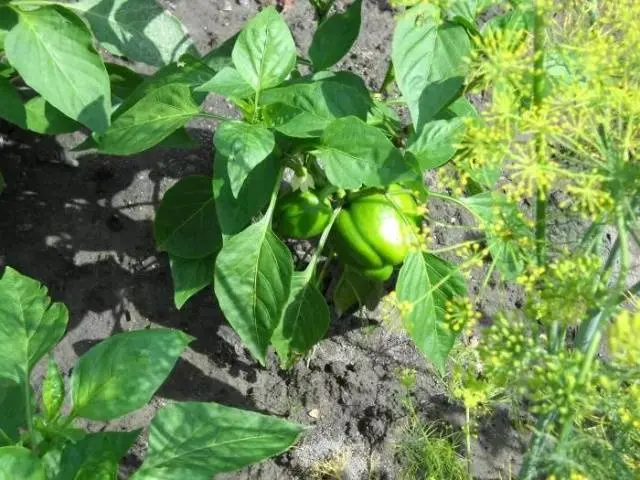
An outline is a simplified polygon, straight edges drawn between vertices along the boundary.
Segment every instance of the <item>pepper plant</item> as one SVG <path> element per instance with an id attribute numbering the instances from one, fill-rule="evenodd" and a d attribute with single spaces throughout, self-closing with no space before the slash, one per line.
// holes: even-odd
<path id="1" fill-rule="evenodd" d="M 177 330 L 158 328 L 120 333 L 98 343 L 80 357 L 69 379 L 70 393 L 66 394 L 67 384 L 50 352 L 63 336 L 67 325 L 68 312 L 64 304 L 51 301 L 46 288 L 38 282 L 7 266 L 0 283 L 0 478 L 32 480 L 116 478 L 120 461 L 141 434 L 141 429 L 130 431 L 88 431 L 76 425 L 77 420 L 107 421 L 119 418 L 146 405 L 170 373 L 177 360 L 193 338 Z M 140 480 L 184 478 L 207 480 L 219 473 L 235 470 L 280 453 L 296 442 L 304 427 L 284 420 L 213 403 L 193 402 L 177 402 L 159 408 L 149 427 L 148 449 L 142 465 L 130 478 Z M 49 354 L 46 373 L 39 389 L 33 390 L 30 379 L 35 366 Z"/>

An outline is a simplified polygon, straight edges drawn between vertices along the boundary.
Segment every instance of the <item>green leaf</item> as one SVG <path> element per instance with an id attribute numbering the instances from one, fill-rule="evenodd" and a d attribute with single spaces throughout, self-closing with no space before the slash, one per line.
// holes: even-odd
<path id="1" fill-rule="evenodd" d="M 199 92 L 209 92 L 233 99 L 244 99 L 253 95 L 253 89 L 242 77 L 234 67 L 224 67 L 211 79 L 196 89 Z"/>
<path id="2" fill-rule="evenodd" d="M 236 234 L 243 230 L 268 202 L 272 191 L 279 180 L 280 162 L 275 156 L 271 155 L 254 169 L 249 174 L 237 196 L 234 196 L 231 190 L 230 181 L 228 173 L 228 160 L 224 156 L 217 154 L 214 163 L 214 178 L 212 183 L 216 207 L 216 212 L 223 238 Z"/>
<path id="3" fill-rule="evenodd" d="M 44 134 L 57 134 L 73 132 L 81 128 L 82 125 L 63 114 L 38 95 L 25 103 L 16 89 L 11 83 L 8 78 L 0 77 L 0 103 L 3 107 L 0 111 L 0 117 L 24 129 Z"/>
<path id="4" fill-rule="evenodd" d="M 249 173 L 264 160 L 271 153 L 275 146 L 275 139 L 271 131 L 263 127 L 238 121 L 229 121 L 221 124 L 216 130 L 214 138 L 214 144 L 217 151 L 227 159 L 227 169 L 232 193 L 236 199 Z"/>
<path id="5" fill-rule="evenodd" d="M 461 119 L 457 118 L 451 120 L 435 120 L 425 124 L 418 135 L 413 135 L 409 138 L 408 143 L 407 151 L 414 155 L 418 162 L 421 171 L 440 167 L 452 158 L 456 151 L 456 145 L 464 130 L 464 124 Z"/>
<path id="6" fill-rule="evenodd" d="M 0 416 L 0 446 L 17 443 L 20 439 L 21 429 L 25 429 L 27 421 L 26 417 L 25 390 L 24 385 L 10 380 L 0 379 L 0 411 L 3 413 Z"/>
<path id="7" fill-rule="evenodd" d="M 201 61 L 215 72 L 219 72 L 224 68 L 234 65 L 231 57 L 233 49 L 240 32 L 238 32 L 231 37 L 227 39 L 220 45 L 212 50 L 203 57 Z"/>
<path id="8" fill-rule="evenodd" d="M 12 9 L 8 7 L 4 6 L 0 6 L 0 51 L 4 50 L 4 43 L 7 33 L 18 23 L 18 18 L 16 12 Z"/>
<path id="9" fill-rule="evenodd" d="M 457 22 L 474 31 L 476 30 L 475 25 L 476 12 L 478 7 L 477 0 L 453 0 L 449 5 L 447 13 L 447 17 Z"/>
<path id="10" fill-rule="evenodd" d="M 213 272 L 215 260 L 214 256 L 209 256 L 198 259 L 185 259 L 170 255 L 170 265 L 174 288 L 174 305 L 179 309 L 194 295 L 211 284 L 213 280 Z"/>
<path id="11" fill-rule="evenodd" d="M 332 299 L 337 312 L 340 316 L 352 307 L 358 305 L 364 305 L 372 311 L 384 294 L 384 283 L 366 278 L 358 270 L 346 265 L 343 270 L 339 280 L 333 292 Z"/>
<path id="12" fill-rule="evenodd" d="M 46 374 L 42 384 L 42 405 L 47 419 L 52 420 L 58 417 L 65 397 L 65 387 L 62 375 L 59 370 L 53 355 L 50 355 Z"/>
<path id="13" fill-rule="evenodd" d="M 312 271 L 308 269 L 303 272 L 293 272 L 289 300 L 281 321 L 273 333 L 271 341 L 283 365 L 289 366 L 296 356 L 303 355 L 323 338 L 329 328 L 330 320 L 330 312 L 324 297 L 315 285 L 315 278 Z"/>
<path id="14" fill-rule="evenodd" d="M 325 69 L 332 66 L 347 54 L 357 39 L 360 30 L 361 20 L 361 12 L 362 0 L 354 0 L 344 13 L 335 14 L 327 18 L 320 24 L 313 37 L 311 45 L 309 49 L 309 55 L 316 71 Z"/>
<path id="15" fill-rule="evenodd" d="M 0 173 L 0 194 L 2 193 L 6 186 L 6 184 L 3 176 L 1 172 Z"/>
<path id="16" fill-rule="evenodd" d="M 407 175 L 409 171 L 408 167 L 405 163 L 400 152 L 380 130 L 355 117 L 347 117 L 333 121 L 326 129 L 322 137 L 321 143 L 313 153 L 324 170 L 327 177 L 333 185 L 347 189 L 356 189 L 362 186 L 384 186 L 399 180 Z"/>
<path id="17" fill-rule="evenodd" d="M 19 22 L 7 35 L 5 41 L 6 54 L 11 64 L 20 74 L 24 81 L 55 107 L 71 118 L 98 132 L 104 132 L 109 125 L 109 118 L 111 110 L 111 96 L 108 76 L 104 64 L 93 46 L 92 36 L 81 20 L 70 12 L 52 6 L 27 11 L 19 10 Z"/>
<path id="18" fill-rule="evenodd" d="M 373 104 L 365 87 L 355 84 L 342 75 L 308 82 L 299 82 L 265 91 L 260 98 L 263 106 L 263 115 L 268 125 L 291 137 L 305 138 L 320 137 L 329 124 L 336 119 L 349 116 L 356 116 L 362 120 L 366 120 L 368 112 Z"/>
<path id="19" fill-rule="evenodd" d="M 150 329 L 116 334 L 102 341 L 81 356 L 73 372 L 71 380 L 73 405 L 72 410 L 73 415 L 94 420 L 111 420 L 122 416 L 144 406 L 169 375 L 179 357 L 193 338 L 177 330 L 161 329 Z"/>
<path id="20" fill-rule="evenodd" d="M 44 469 L 40 460 L 36 455 L 26 448 L 17 446 L 0 447 L 0 480 L 46 480 Z"/>
<path id="21" fill-rule="evenodd" d="M 221 248 L 222 242 L 220 228 L 216 220 L 216 210 L 210 178 L 205 176 L 189 176 L 180 180 L 165 193 L 156 215 L 154 226 L 157 248 L 174 256 L 189 259 L 198 259 L 211 256 Z"/>
<path id="22" fill-rule="evenodd" d="M 195 49 L 184 28 L 178 19 L 164 10 L 153 0 L 82 0 L 76 3 L 65 4 L 65 7 L 75 10 L 88 22 L 101 45 L 111 53 L 154 66 L 162 66 L 177 60 L 186 52 Z"/>
<path id="23" fill-rule="evenodd" d="M 116 118 L 108 130 L 98 137 L 100 152 L 113 155 L 131 155 L 148 149 L 158 144 L 180 128 L 185 126 L 193 117 L 200 113 L 199 107 L 193 101 L 189 88 L 185 85 L 167 85 L 153 90 L 146 96 L 121 115 Z"/>
<path id="24" fill-rule="evenodd" d="M 422 94 L 432 83 L 441 82 L 450 78 L 463 76 L 466 69 L 464 59 L 470 48 L 470 40 L 464 28 L 457 24 L 447 22 L 441 23 L 438 18 L 438 9 L 432 5 L 418 5 L 410 9 L 399 18 L 394 35 L 392 47 L 392 59 L 396 75 L 396 81 L 402 94 L 407 101 L 414 127 L 418 127 L 420 116 L 420 102 L 428 103 L 429 94 Z"/>
<path id="25" fill-rule="evenodd" d="M 6 267 L 4 274 L 0 280 L 0 377 L 22 384 L 27 384 L 30 372 L 37 362 L 53 348 L 63 336 L 68 322 L 68 309 L 61 303 L 52 303 L 46 288 L 37 281 L 22 275 L 10 267 Z"/>
<path id="26" fill-rule="evenodd" d="M 117 478 L 119 463 L 140 434 L 141 430 L 136 430 L 129 432 L 108 432 L 90 433 L 75 443 L 67 443 L 62 451 L 60 463 L 61 468 L 54 480 L 111 480 Z"/>
<path id="27" fill-rule="evenodd" d="M 260 12 L 250 21 L 245 26 L 235 43 L 232 54 L 233 63 L 240 74 L 253 88 L 257 93 L 281 83 L 293 69 L 296 63 L 296 49 L 294 41 L 288 26 L 273 7 L 268 7 Z"/>
<path id="28" fill-rule="evenodd" d="M 485 192 L 474 196 L 462 198 L 463 203 L 487 225 L 492 224 L 500 220 L 505 222 L 507 229 L 515 233 L 510 237 L 487 233 L 487 244 L 495 266 L 505 279 L 512 280 L 518 276 L 532 260 L 533 252 L 531 248 L 525 248 L 514 239 L 526 237 L 534 238 L 534 233 L 520 214 L 518 206 L 508 201 L 504 195 L 496 192 Z"/>
<path id="29" fill-rule="evenodd" d="M 144 81 L 145 77 L 134 71 L 124 66 L 107 62 L 105 65 L 108 73 L 111 86 L 112 102 L 113 107 L 115 111 L 124 101 L 124 100 L 132 94 L 140 85 Z"/>
<path id="30" fill-rule="evenodd" d="M 446 107 L 453 103 L 460 94 L 464 79 L 463 77 L 450 77 L 444 80 L 431 83 L 423 90 L 418 100 L 418 119 L 416 123 L 416 131 L 421 130 L 425 124 L 436 118 Z"/>
<path id="31" fill-rule="evenodd" d="M 400 318 L 404 326 L 420 351 L 437 367 L 439 371 L 443 372 L 448 354 L 455 342 L 456 334 L 444 324 L 445 303 L 454 297 L 466 295 L 466 288 L 464 280 L 451 264 L 433 255 L 419 252 L 413 252 L 405 260 L 399 274 L 396 286 L 397 297 L 399 302 L 408 302 L 412 308 Z"/>
<path id="32" fill-rule="evenodd" d="M 214 280 L 215 295 L 226 318 L 253 355 L 264 365 L 268 346 L 273 332 L 277 325 L 289 298 L 293 265 L 291 253 L 270 228 L 270 215 L 265 215 L 262 219 L 226 241 L 216 260 Z"/>
<path id="33" fill-rule="evenodd" d="M 200 104 L 206 96 L 206 93 L 193 94 L 195 89 L 208 81 L 215 75 L 215 71 L 210 68 L 199 58 L 189 55 L 184 55 L 179 62 L 171 64 L 160 69 L 152 75 L 145 78 L 125 99 L 113 116 L 114 120 L 123 114 L 145 97 L 149 96 L 152 92 L 166 86 L 173 85 L 183 85 L 189 88 L 196 103 Z"/>
<path id="34" fill-rule="evenodd" d="M 184 402 L 169 405 L 159 410 L 151 423 L 149 435 L 149 449 L 141 469 L 133 476 L 131 480 L 209 480 L 218 474 L 237 470 L 283 452 L 292 446 L 304 430 L 303 426 L 278 418 L 211 403 Z"/>

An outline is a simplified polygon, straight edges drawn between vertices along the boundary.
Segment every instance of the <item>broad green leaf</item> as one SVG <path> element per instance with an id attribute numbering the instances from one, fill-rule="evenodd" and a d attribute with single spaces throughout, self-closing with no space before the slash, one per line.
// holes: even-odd
<path id="1" fill-rule="evenodd" d="M 0 280 L 0 377 L 22 384 L 27 384 L 30 372 L 37 362 L 53 348 L 63 336 L 68 322 L 68 310 L 62 303 L 52 303 L 46 288 L 37 281 L 22 275 L 10 267 L 6 267 L 4 274 Z"/>
<path id="2" fill-rule="evenodd" d="M 457 296 L 466 296 L 466 288 L 464 280 L 451 264 L 433 255 L 419 252 L 412 252 L 405 260 L 399 274 L 396 286 L 397 297 L 399 302 L 408 302 L 411 307 L 409 311 L 403 314 L 401 319 L 404 326 L 420 351 L 437 367 L 439 371 L 443 372 L 448 354 L 455 342 L 456 335 L 444 322 L 445 305 L 447 301 Z"/>
<path id="3" fill-rule="evenodd" d="M 217 299 L 226 318 L 256 359 L 265 364 L 266 354 L 272 334 L 277 325 L 289 298 L 293 265 L 291 253 L 270 228 L 270 215 L 265 215 L 262 219 L 226 241 L 216 260 L 214 280 L 214 288 Z"/>
<path id="4" fill-rule="evenodd" d="M 200 142 L 190 136 L 186 128 L 182 128 L 177 130 L 167 137 L 161 142 L 156 146 L 160 148 L 185 149 L 191 149 L 196 148 L 200 146 Z"/>
<path id="5" fill-rule="evenodd" d="M 323 70 L 332 66 L 345 56 L 349 51 L 357 39 L 360 29 L 362 0 L 354 0 L 344 13 L 335 14 L 327 18 L 320 24 L 313 37 L 311 45 L 309 49 L 309 56 L 312 61 L 315 71 Z"/>
<path id="6" fill-rule="evenodd" d="M 480 121 L 482 120 L 479 113 L 470 101 L 464 97 L 460 97 L 448 105 L 436 115 L 435 119 L 440 120 L 449 120 L 457 117 L 464 118 L 468 118 Z"/>
<path id="7" fill-rule="evenodd" d="M 449 78 L 463 76 L 466 69 L 464 59 L 470 48 L 470 40 L 464 28 L 460 25 L 447 22 L 442 23 L 438 18 L 438 8 L 432 5 L 425 4 L 413 7 L 400 16 L 395 30 L 392 47 L 392 58 L 398 86 L 408 105 L 414 126 L 418 126 L 420 115 L 420 100 L 427 101 L 422 96 L 425 89 L 435 82 L 441 82 Z"/>
<path id="8" fill-rule="evenodd" d="M 413 135 L 409 138 L 408 143 L 407 151 L 414 155 L 417 160 L 421 171 L 440 167 L 452 158 L 456 151 L 456 145 L 460 138 L 464 130 L 464 124 L 461 119 L 456 118 L 451 120 L 434 120 L 424 125 L 418 135 Z"/>
<path id="9" fill-rule="evenodd" d="M 507 281 L 515 279 L 531 261 L 534 253 L 532 247 L 525 248 L 516 239 L 530 237 L 534 245 L 534 232 L 521 215 L 518 206 L 508 201 L 504 195 L 496 192 L 485 192 L 474 196 L 462 198 L 463 203 L 474 213 L 478 216 L 481 222 L 487 225 L 503 222 L 505 231 L 513 231 L 511 236 L 487 233 L 487 245 L 494 264 Z"/>
<path id="10" fill-rule="evenodd" d="M 150 329 L 116 334 L 102 341 L 81 356 L 73 372 L 71 380 L 73 405 L 72 412 L 75 416 L 104 421 L 120 417 L 145 405 L 169 375 L 179 357 L 193 338 L 177 330 L 161 329 Z"/>
<path id="11" fill-rule="evenodd" d="M 458 22 L 470 29 L 474 31 L 476 30 L 475 25 L 476 12 L 478 8 L 478 0 L 452 0 L 449 4 L 447 13 L 447 17 L 454 21 Z"/>
<path id="12" fill-rule="evenodd" d="M 232 54 L 233 63 L 240 74 L 253 88 L 258 93 L 281 83 L 294 68 L 296 61 L 296 47 L 289 28 L 274 7 L 268 7 L 259 13 L 247 23 L 237 39 Z"/>
<path id="13" fill-rule="evenodd" d="M 154 66 L 162 66 L 177 60 L 194 47 L 185 29 L 177 18 L 161 8 L 154 0 L 82 0 L 76 3 L 64 4 L 68 8 L 73 9 L 87 21 L 101 45 L 111 53 Z"/>
<path id="14" fill-rule="evenodd" d="M 343 81 L 343 77 L 338 77 L 306 82 L 299 82 L 265 91 L 260 98 L 263 106 L 263 115 L 268 125 L 291 137 L 305 138 L 320 137 L 328 125 L 335 119 L 349 116 L 353 116 L 365 120 L 372 103 L 366 88 Z"/>
<path id="15" fill-rule="evenodd" d="M 220 45 L 212 50 L 202 57 L 201 61 L 215 72 L 219 72 L 224 68 L 233 66 L 232 56 L 232 52 L 240 32 L 238 32 L 226 40 Z"/>
<path id="16" fill-rule="evenodd" d="M 0 51 L 4 50 L 4 42 L 7 34 L 15 25 L 19 21 L 16 12 L 12 9 L 8 7 L 4 6 L 0 6 Z"/>
<path id="17" fill-rule="evenodd" d="M 27 84 L 35 90 L 50 103 L 66 115 L 97 132 L 104 132 L 109 125 L 109 118 L 111 111 L 111 95 L 108 75 L 100 57 L 94 48 L 91 34 L 79 18 L 72 13 L 57 7 L 50 6 L 28 11 L 19 10 L 19 23 L 6 35 L 5 46 L 7 57 Z"/>
<path id="18" fill-rule="evenodd" d="M 3 413 L 0 416 L 0 446 L 17 443 L 20 438 L 20 431 L 25 428 L 27 423 L 26 416 L 25 391 L 24 384 L 4 379 L 0 379 L 0 411 Z M 1 299 L 3 294 L 0 294 Z"/>
<path id="19" fill-rule="evenodd" d="M 235 68 L 229 66 L 222 69 L 211 79 L 196 89 L 199 92 L 209 92 L 233 99 L 244 99 L 253 95 L 253 89 L 242 77 Z"/>
<path id="20" fill-rule="evenodd" d="M 289 300 L 281 321 L 273 333 L 271 341 L 279 357 L 282 365 L 289 366 L 297 356 L 303 355 L 323 338 L 329 328 L 330 320 L 330 312 L 325 299 L 316 286 L 314 273 L 308 269 L 303 272 L 293 272 Z"/>
<path id="21" fill-rule="evenodd" d="M 214 163 L 214 176 L 212 184 L 216 207 L 216 212 L 221 231 L 224 238 L 238 233 L 248 226 L 252 219 L 265 207 L 276 184 L 279 180 L 280 160 L 275 155 L 271 155 L 254 169 L 249 174 L 236 198 L 232 192 L 228 172 L 228 160 L 224 156 L 217 154 Z"/>
<path id="22" fill-rule="evenodd" d="M 416 124 L 416 131 L 420 131 L 424 125 L 434 119 L 448 106 L 453 103 L 460 94 L 464 80 L 463 77 L 450 77 L 444 80 L 431 83 L 423 90 L 418 101 L 418 118 Z"/>
<path id="23" fill-rule="evenodd" d="M 157 250 L 165 251 L 174 256 L 189 259 L 198 259 L 210 256 L 218 251 L 223 243 L 217 218 L 210 177 L 202 176 L 189 176 L 182 179 L 170 188 L 165 194 L 156 215 L 154 225 Z"/>
<path id="24" fill-rule="evenodd" d="M 334 290 L 332 298 L 333 302 L 338 314 L 341 315 L 354 306 L 363 305 L 372 311 L 384 294 L 384 283 L 365 278 L 358 270 L 346 265 Z"/>
<path id="25" fill-rule="evenodd" d="M 42 384 L 42 404 L 47 420 L 53 420 L 59 415 L 65 396 L 65 387 L 62 375 L 59 370 L 53 355 L 50 355 L 46 374 Z"/>
<path id="26" fill-rule="evenodd" d="M 18 446 L 9 446 L 0 448 L 0 480 L 46 480 L 44 469 L 40 460 L 36 455 L 26 448 Z"/>
<path id="27" fill-rule="evenodd" d="M 113 116 L 113 120 L 115 120 L 145 97 L 149 96 L 152 92 L 166 86 L 173 85 L 173 86 L 182 85 L 189 87 L 195 102 L 199 104 L 205 99 L 207 93 L 194 93 L 195 88 L 209 81 L 215 75 L 215 71 L 203 63 L 202 59 L 189 55 L 184 55 L 179 62 L 168 65 L 158 70 L 152 75 L 145 78 L 125 99 Z"/>
<path id="28" fill-rule="evenodd" d="M 132 94 L 140 85 L 144 81 L 145 77 L 130 69 L 121 65 L 110 63 L 105 64 L 108 73 L 111 86 L 112 102 L 113 109 L 116 110 L 122 104 L 124 100 Z"/>
<path id="29" fill-rule="evenodd" d="M 198 259 L 185 259 L 170 255 L 170 265 L 174 288 L 174 305 L 179 309 L 194 295 L 211 284 L 213 280 L 214 256 L 209 256 Z"/>
<path id="30" fill-rule="evenodd" d="M 200 108 L 194 103 L 189 88 L 185 85 L 177 84 L 164 86 L 153 90 L 134 105 L 115 119 L 109 129 L 103 134 L 99 136 L 99 147 L 101 152 L 113 155 L 131 155 L 148 149 L 160 143 L 178 129 L 185 126 L 192 118 L 200 113 Z"/>
<path id="31" fill-rule="evenodd" d="M 286 451 L 296 442 L 305 427 L 279 418 L 241 410 L 213 403 L 184 402 L 169 405 L 159 410 L 150 425 L 148 453 L 140 470 L 133 475 L 132 480 L 209 480 L 218 474 L 237 470 Z"/>
<path id="32" fill-rule="evenodd" d="M 221 124 L 216 130 L 213 142 L 218 153 L 227 159 L 227 169 L 232 193 L 236 199 L 249 173 L 264 160 L 271 153 L 275 146 L 275 138 L 269 129 L 256 125 L 252 125 L 239 121 L 229 121 Z"/>
<path id="33" fill-rule="evenodd" d="M 346 117 L 333 121 L 324 132 L 320 145 L 313 152 L 332 185 L 347 189 L 356 189 L 362 186 L 384 186 L 399 180 L 407 175 L 409 170 L 402 157 L 400 152 L 380 130 L 367 124 L 356 117 Z"/>
<path id="34" fill-rule="evenodd" d="M 117 478 L 119 462 L 126 454 L 139 435 L 141 430 L 135 430 L 130 432 L 108 432 L 90 433 L 75 443 L 68 442 L 61 453 L 60 464 L 61 468 L 54 480 L 111 480 Z"/>
<path id="35" fill-rule="evenodd" d="M 59 134 L 72 132 L 82 128 L 81 124 L 71 119 L 52 106 L 41 97 L 37 96 L 24 103 L 17 90 L 10 82 L 8 78 L 0 77 L 0 104 L 2 107 L 0 110 L 0 117 L 24 129 L 44 134 Z"/>

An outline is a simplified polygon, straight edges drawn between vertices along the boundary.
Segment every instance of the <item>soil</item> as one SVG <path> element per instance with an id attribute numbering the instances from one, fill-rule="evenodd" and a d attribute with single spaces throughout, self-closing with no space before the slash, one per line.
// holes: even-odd
<path id="1" fill-rule="evenodd" d="M 37 136 L 0 124 L 0 159 L 7 186 L 0 200 L 0 270 L 7 264 L 47 284 L 54 299 L 67 303 L 71 314 L 68 334 L 55 350 L 56 359 L 67 373 L 86 349 L 112 334 L 156 325 L 181 329 L 197 338 L 149 406 L 105 427 L 109 429 L 130 429 L 148 424 L 157 408 L 169 401 L 208 401 L 278 415 L 315 427 L 293 449 L 278 458 L 219 478 L 234 479 L 308 479 L 312 465 L 342 454 L 346 460 L 345 479 L 395 479 L 401 467 L 397 459 L 396 445 L 401 439 L 406 412 L 401 402 L 404 392 L 396 373 L 403 367 L 417 370 L 417 384 L 412 397 L 421 416 L 427 419 L 446 419 L 460 425 L 463 413 L 448 400 L 441 385 L 404 334 L 382 328 L 378 312 L 360 311 L 350 316 L 334 318 L 330 332 L 306 362 L 300 362 L 290 371 L 279 371 L 274 358 L 262 369 L 249 355 L 223 317 L 209 291 L 200 293 L 178 312 L 172 302 L 172 284 L 167 258 L 154 249 L 152 221 L 161 196 L 173 183 L 187 174 L 212 174 L 210 146 L 214 124 L 204 121 L 191 124 L 191 135 L 201 140 L 202 147 L 188 151 L 157 149 L 127 158 L 75 154 L 69 150 L 83 139 L 82 133 L 53 138 Z M 181 0 L 164 3 L 185 23 L 202 53 L 234 34 L 261 6 L 252 0 Z M 394 15 L 384 1 L 365 0 L 362 30 L 354 51 L 338 66 L 361 74 L 372 88 L 380 86 L 387 66 Z M 482 421 L 474 446 L 473 469 L 477 479 L 505 478 L 508 469 L 516 470 L 523 444 L 504 411 Z M 284 13 L 302 52 L 308 47 L 314 26 L 308 1 L 298 0 Z M 146 447 L 144 435 L 124 462 L 123 479 L 139 465 Z M 206 107 L 223 114 L 232 113 L 224 100 L 209 98 Z M 454 217 L 454 212 L 441 208 L 442 219 Z M 451 238 L 439 237 L 439 243 L 449 243 Z M 517 301 L 515 293 L 506 300 Z"/>

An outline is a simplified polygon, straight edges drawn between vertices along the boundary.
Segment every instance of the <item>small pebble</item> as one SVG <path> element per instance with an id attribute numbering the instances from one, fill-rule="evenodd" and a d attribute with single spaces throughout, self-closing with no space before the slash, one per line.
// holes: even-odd
<path id="1" fill-rule="evenodd" d="M 312 409 L 308 411 L 308 416 L 314 419 L 318 419 L 320 415 L 320 413 L 318 409 Z"/>

